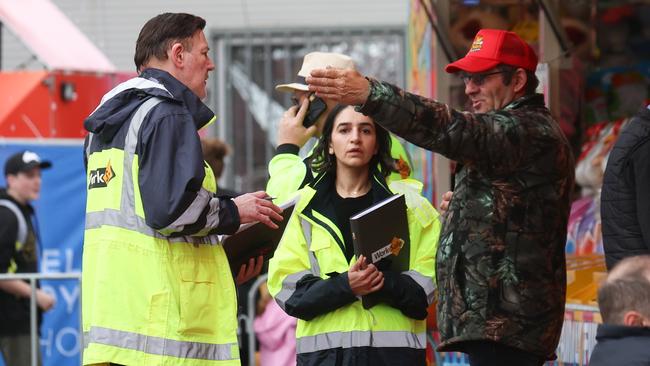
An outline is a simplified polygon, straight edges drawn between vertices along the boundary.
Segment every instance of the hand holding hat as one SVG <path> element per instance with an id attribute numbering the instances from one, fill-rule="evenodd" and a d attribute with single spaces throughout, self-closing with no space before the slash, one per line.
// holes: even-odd
<path id="1" fill-rule="evenodd" d="M 364 104 L 368 97 L 370 88 L 369 81 L 361 74 L 355 70 L 347 70 L 327 67 L 326 69 L 316 69 L 311 71 L 311 75 L 305 79 L 309 85 L 309 90 L 316 93 L 316 95 L 324 99 L 328 99 L 336 101 L 342 104 L 355 105 L 360 105 Z"/>
<path id="2" fill-rule="evenodd" d="M 301 99 L 306 94 L 310 100 L 314 97 L 308 94 L 309 88 L 305 81 L 312 71 L 317 69 L 334 68 L 340 70 L 355 71 L 356 67 L 352 59 L 348 56 L 339 53 L 323 52 L 312 52 L 304 55 L 302 67 L 298 72 L 296 81 L 292 83 L 276 85 L 276 90 L 283 92 L 293 92 L 296 99 Z M 291 144 L 301 147 L 312 137 L 317 135 L 319 127 L 315 124 L 307 128 L 303 127 L 303 121 L 305 117 L 309 112 L 310 103 L 305 97 L 300 106 L 294 106 L 285 112 L 279 124 L 278 135 L 277 139 L 278 145 Z M 328 105 L 329 109 L 334 105 Z"/>
<path id="3" fill-rule="evenodd" d="M 346 70 L 356 70 L 356 67 L 352 59 L 348 56 L 339 53 L 323 52 L 312 52 L 304 55 L 303 64 L 297 74 L 298 77 L 296 82 L 285 84 L 276 85 L 276 90 L 283 92 L 304 91 L 308 91 L 308 85 L 305 84 L 305 78 L 309 76 L 312 71 L 318 69 L 324 69 L 329 67 Z"/>

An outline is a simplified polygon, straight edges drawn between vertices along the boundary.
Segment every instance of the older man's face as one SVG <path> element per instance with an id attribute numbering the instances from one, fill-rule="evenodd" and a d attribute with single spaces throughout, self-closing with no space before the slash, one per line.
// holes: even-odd
<path id="1" fill-rule="evenodd" d="M 215 66 L 209 56 L 209 46 L 203 31 L 199 30 L 194 33 L 190 40 L 192 48 L 184 50 L 184 64 L 182 69 L 178 76 L 179 80 L 182 82 L 201 99 L 205 99 L 207 95 L 207 81 L 209 72 L 213 71 Z"/>
<path id="2" fill-rule="evenodd" d="M 509 85 L 505 85 L 503 81 L 503 71 L 494 68 L 484 72 L 471 74 L 466 73 L 461 75 L 465 85 L 465 94 L 469 97 L 474 113 L 485 113 L 503 108 L 515 99 L 515 85 L 512 81 Z"/>

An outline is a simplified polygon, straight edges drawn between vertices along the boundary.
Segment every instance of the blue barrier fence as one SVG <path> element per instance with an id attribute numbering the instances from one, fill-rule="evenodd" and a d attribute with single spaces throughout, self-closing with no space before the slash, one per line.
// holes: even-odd
<path id="1" fill-rule="evenodd" d="M 83 144 L 81 140 L 69 140 L 17 141 L 0 139 L 0 160 L 3 172 L 0 177 L 0 186 L 7 187 L 4 178 L 4 163 L 8 156 L 23 149 L 36 152 L 43 160 L 50 160 L 54 167 L 43 171 L 41 198 L 34 203 L 40 235 L 40 271 L 45 274 L 69 273 L 81 271 L 81 261 L 86 193 L 85 187 L 86 181 L 83 163 Z M 39 342 L 44 366 L 75 366 L 80 364 L 79 360 L 82 341 L 79 331 L 80 306 L 80 287 L 78 281 L 64 280 L 42 280 L 41 289 L 52 294 L 56 300 L 56 306 L 44 315 Z M 1 359 L 0 366 L 5 366 Z"/>

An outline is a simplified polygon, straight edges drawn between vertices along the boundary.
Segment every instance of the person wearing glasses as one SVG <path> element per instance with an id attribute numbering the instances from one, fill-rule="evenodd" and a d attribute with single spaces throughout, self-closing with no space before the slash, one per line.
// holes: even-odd
<path id="1" fill-rule="evenodd" d="M 542 365 L 544 361 L 554 359 L 563 323 L 566 283 L 565 254 L 566 229 L 574 180 L 574 159 L 568 142 L 544 102 L 543 95 L 534 93 L 539 81 L 534 74 L 538 61 L 533 49 L 514 33 L 500 30 L 482 29 L 477 34 L 467 55 L 445 67 L 447 72 L 457 74 L 465 81 L 465 91 L 471 102 L 473 112 L 458 111 L 443 103 L 406 92 L 390 84 L 365 77 L 355 71 L 331 69 L 314 70 L 306 79 L 310 90 L 320 97 L 352 105 L 390 131 L 412 143 L 444 155 L 462 165 L 456 176 L 454 191 L 444 218 L 436 259 L 438 298 L 437 317 L 441 340 L 438 351 L 459 351 L 468 354 L 471 365 Z"/>

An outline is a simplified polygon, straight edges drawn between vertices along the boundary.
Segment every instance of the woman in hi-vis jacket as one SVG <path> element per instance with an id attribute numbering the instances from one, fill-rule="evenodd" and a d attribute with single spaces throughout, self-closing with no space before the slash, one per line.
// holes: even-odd
<path id="1" fill-rule="evenodd" d="M 269 267 L 268 287 L 271 294 L 286 313 L 299 319 L 296 331 L 297 365 L 425 365 L 427 307 L 433 300 L 435 284 L 434 260 L 440 228 L 439 214 L 420 193 L 422 184 L 414 180 L 402 180 L 386 185 L 385 177 L 393 171 L 394 163 L 390 156 L 390 139 L 388 133 L 371 119 L 355 111 L 353 107 L 339 105 L 330 113 L 318 145 L 311 158 L 312 169 L 318 174 L 312 183 L 300 190 L 297 205 Z M 404 272 L 380 271 L 364 257 L 355 258 L 349 217 L 396 193 L 405 193 L 410 240 L 410 269 Z M 380 293 L 384 301 L 366 310 L 360 300 L 361 296 L 374 292 Z"/>

